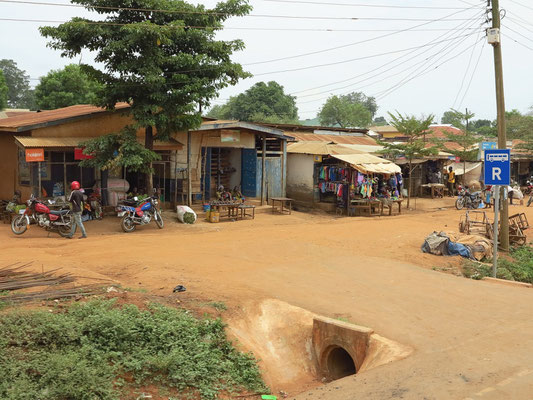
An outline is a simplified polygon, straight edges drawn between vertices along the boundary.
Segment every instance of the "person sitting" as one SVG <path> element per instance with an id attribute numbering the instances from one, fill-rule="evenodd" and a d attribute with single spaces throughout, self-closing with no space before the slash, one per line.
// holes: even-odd
<path id="1" fill-rule="evenodd" d="M 231 201 L 231 193 L 225 190 L 224 186 L 220 184 L 216 192 L 216 199 L 219 201 Z"/>
<path id="2" fill-rule="evenodd" d="M 235 186 L 232 191 L 232 196 L 235 201 L 240 201 L 244 203 L 245 199 L 245 198 L 240 190 L 241 189 L 237 186 Z"/>

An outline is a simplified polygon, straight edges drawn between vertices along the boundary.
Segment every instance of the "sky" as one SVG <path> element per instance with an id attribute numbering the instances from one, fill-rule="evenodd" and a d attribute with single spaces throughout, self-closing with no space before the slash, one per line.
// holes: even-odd
<path id="1" fill-rule="evenodd" d="M 276 81 L 284 86 L 285 92 L 296 96 L 300 119 L 314 118 L 329 96 L 358 91 L 375 97 L 379 108 L 376 116 L 386 116 L 389 111 L 418 116 L 433 114 L 439 122 L 443 113 L 451 108 L 473 111 L 476 119 L 495 119 L 496 109 L 493 58 L 493 48 L 487 42 L 484 31 L 487 26 L 486 1 L 471 0 L 250 0 L 253 9 L 249 16 L 229 19 L 217 37 L 222 40 L 242 39 L 247 48 L 234 54 L 233 59 L 254 75 L 220 92 L 220 97 L 212 104 L 221 104 L 260 81 Z M 80 60 L 61 57 L 59 52 L 46 47 L 47 40 L 39 35 L 38 26 L 58 24 L 47 21 L 66 21 L 74 16 L 99 17 L 79 8 L 34 4 L 43 2 L 69 4 L 66 0 L 32 0 L 32 5 L 16 0 L 0 0 L 0 58 L 12 59 L 30 75 L 33 86 L 49 71 Z M 527 112 L 533 104 L 531 69 L 533 62 L 533 5 L 530 0 L 499 0 L 502 10 L 502 43 L 506 108 Z M 92 64 L 92 54 L 84 51 L 80 61 Z M 212 8 L 217 1 L 203 0 L 202 4 Z M 47 22 L 24 22 L 20 19 Z"/>

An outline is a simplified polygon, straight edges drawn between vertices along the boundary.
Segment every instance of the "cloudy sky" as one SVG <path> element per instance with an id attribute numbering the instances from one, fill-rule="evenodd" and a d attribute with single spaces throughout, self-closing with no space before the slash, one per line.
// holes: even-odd
<path id="1" fill-rule="evenodd" d="M 494 119 L 496 114 L 492 47 L 486 43 L 486 1 L 470 0 L 250 0 L 254 10 L 247 17 L 229 19 L 219 37 L 226 40 L 237 38 L 244 40 L 247 48 L 233 57 L 255 76 L 242 81 L 237 86 L 224 89 L 215 104 L 219 104 L 250 87 L 256 82 L 275 80 L 284 86 L 286 92 L 297 96 L 300 118 L 313 118 L 329 95 L 361 91 L 370 96 L 375 96 L 379 107 L 378 116 L 393 111 L 417 115 L 435 114 L 438 119 L 450 107 L 473 110 L 477 118 Z M 32 0 L 30 5 L 18 0 L 0 0 L 0 58 L 12 59 L 31 76 L 33 85 L 50 70 L 80 61 L 61 58 L 59 52 L 49 49 L 37 30 L 40 25 L 55 25 L 48 22 L 25 22 L 20 20 L 67 21 L 70 17 L 91 15 L 82 9 L 38 4 L 44 0 Z M 505 10 L 502 31 L 503 35 L 504 75 L 507 108 L 526 112 L 533 104 L 531 69 L 533 62 L 533 3 L 529 0 L 500 0 L 500 7 Z M 46 0 L 47 3 L 68 4 L 67 0 Z M 91 54 L 84 53 L 83 62 L 91 62 Z M 216 1 L 202 0 L 207 7 L 213 6 Z"/>

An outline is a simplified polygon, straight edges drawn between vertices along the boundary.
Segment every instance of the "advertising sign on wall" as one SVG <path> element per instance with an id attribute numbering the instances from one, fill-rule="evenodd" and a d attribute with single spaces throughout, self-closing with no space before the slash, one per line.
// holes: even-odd
<path id="1" fill-rule="evenodd" d="M 26 162 L 39 162 L 44 161 L 44 149 L 42 148 L 34 148 L 30 149 L 25 149 L 25 156 Z"/>

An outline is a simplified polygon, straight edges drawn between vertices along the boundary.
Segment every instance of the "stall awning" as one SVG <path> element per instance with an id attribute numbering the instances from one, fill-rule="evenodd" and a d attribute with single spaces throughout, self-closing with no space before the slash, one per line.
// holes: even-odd
<path id="1" fill-rule="evenodd" d="M 16 136 L 15 139 L 17 145 L 24 148 L 35 148 L 58 149 L 72 149 L 80 146 L 81 144 L 95 138 L 93 137 L 42 137 Z M 173 138 L 168 141 L 154 141 L 154 150 L 180 150 L 183 148 L 183 144 Z M 144 143 L 143 138 L 138 138 L 139 143 Z"/>
<path id="2" fill-rule="evenodd" d="M 454 163 L 447 166 L 449 167 L 451 166 L 456 176 L 459 176 L 472 171 L 476 169 L 476 168 L 480 168 L 482 164 L 481 162 L 470 162 L 462 163 L 464 162 L 460 162 L 458 163 Z M 466 169 L 465 171 L 464 164 L 466 164 Z"/>
<path id="3" fill-rule="evenodd" d="M 318 155 L 348 154 L 362 154 L 365 152 L 358 150 L 353 150 L 341 145 L 331 142 L 332 143 L 324 142 L 307 142 L 300 142 L 290 143 L 287 147 L 287 153 Z"/>
<path id="4" fill-rule="evenodd" d="M 350 154 L 348 155 L 331 155 L 331 156 L 347 163 L 352 167 L 362 173 L 370 173 L 389 174 L 400 173 L 402 168 L 388 160 L 369 154 Z"/>

